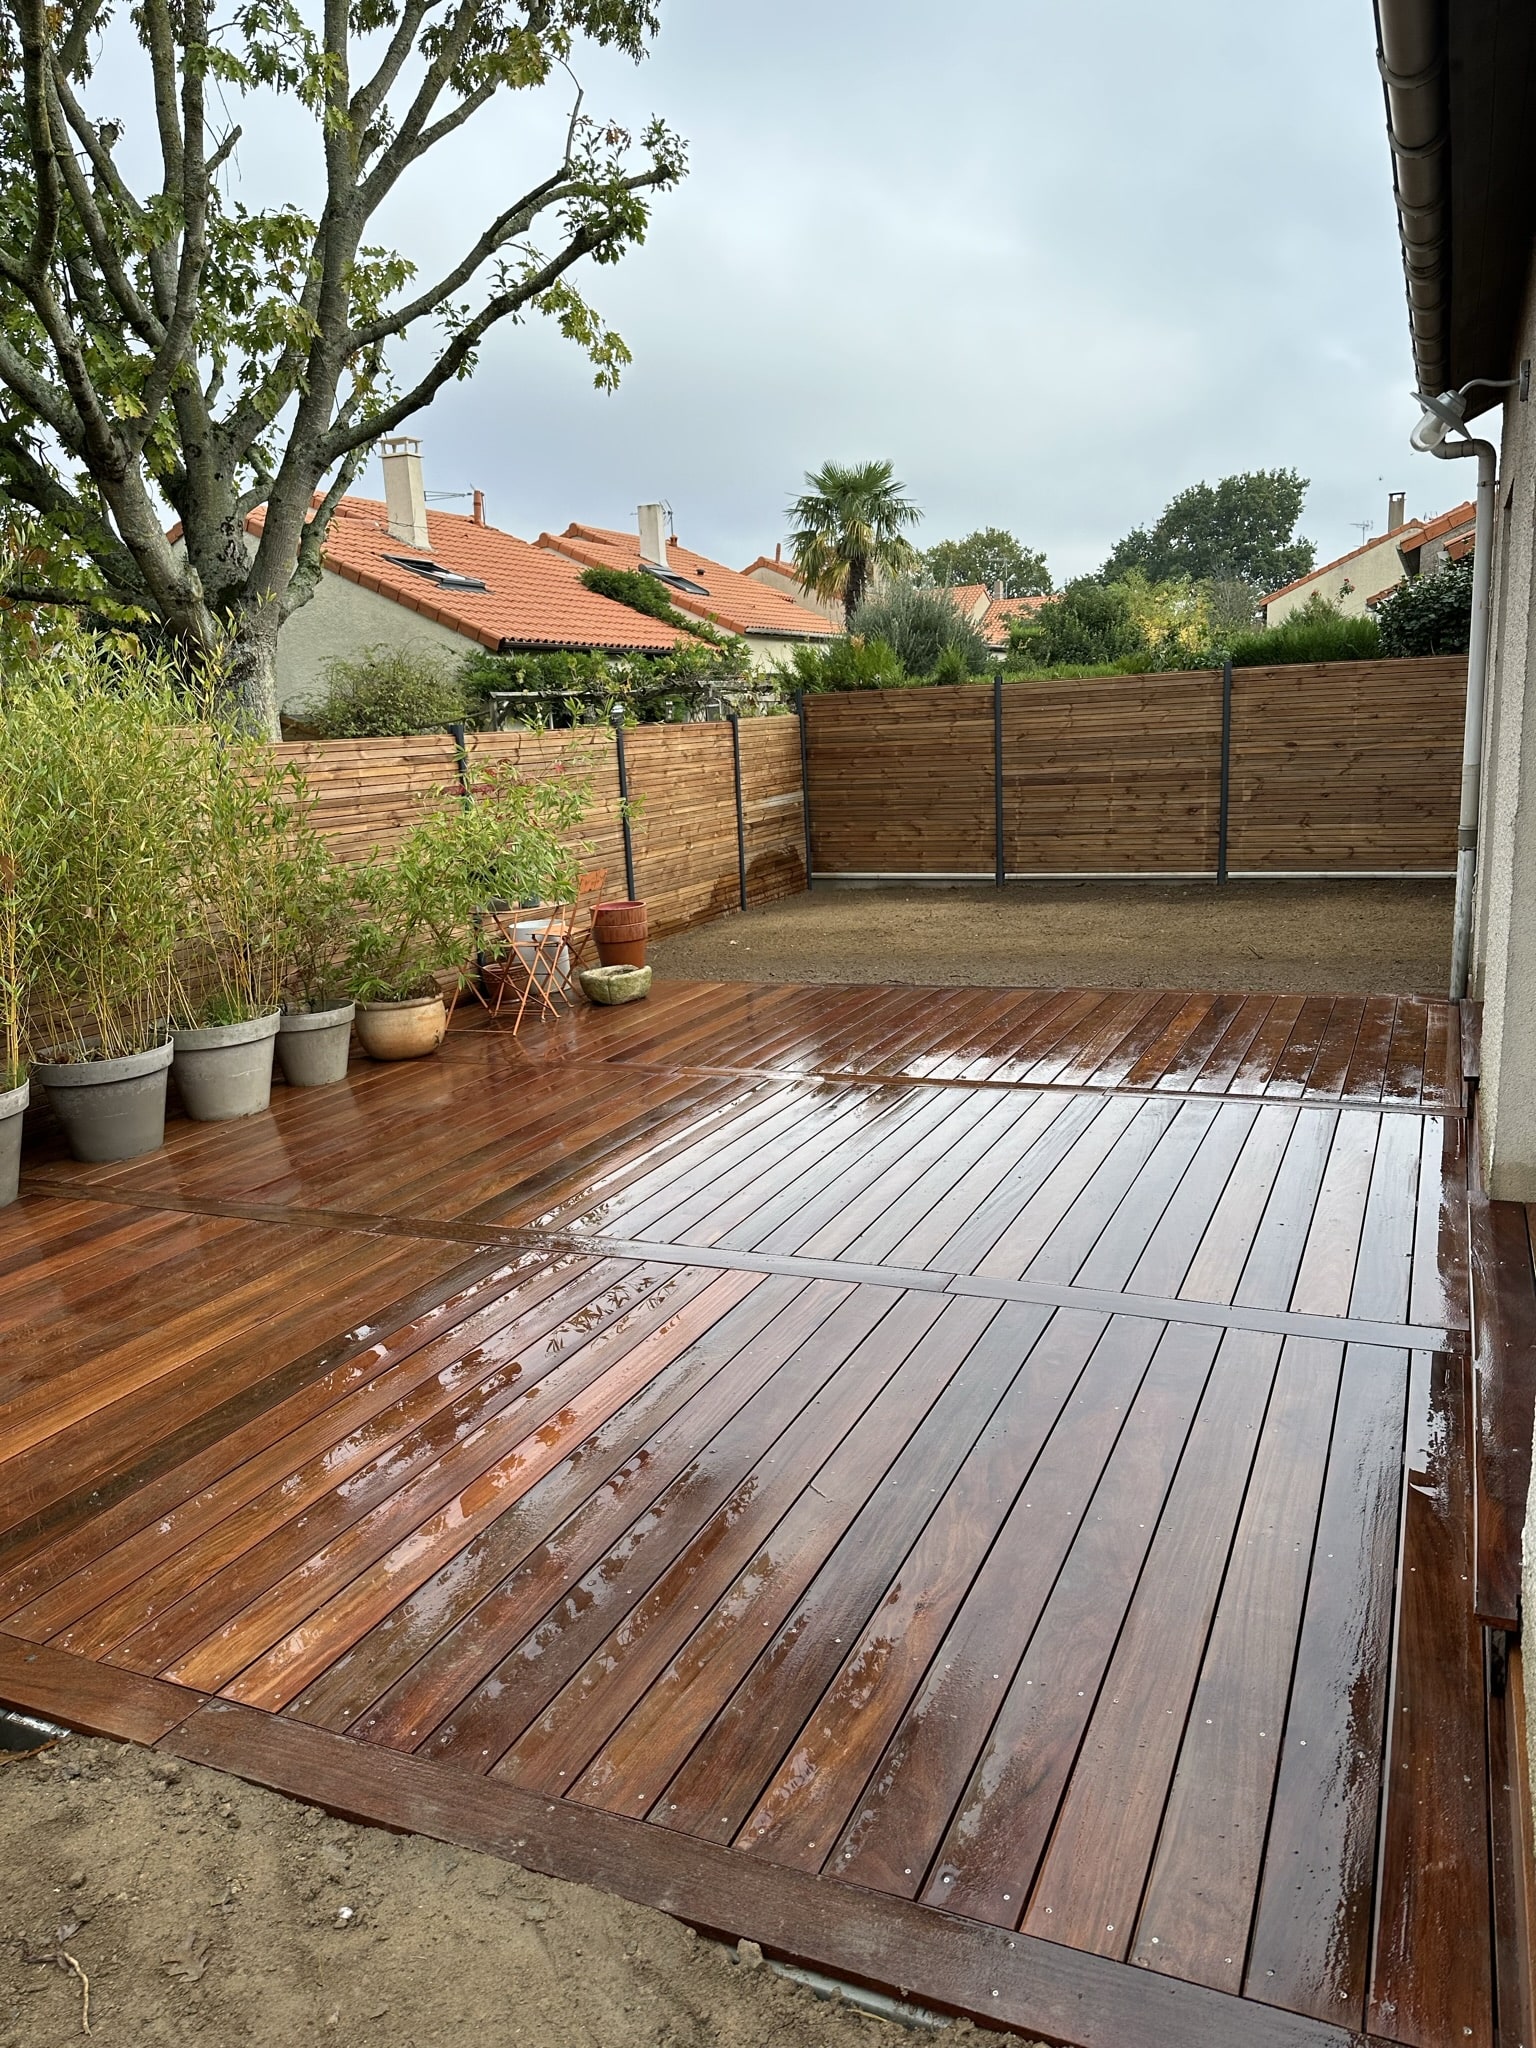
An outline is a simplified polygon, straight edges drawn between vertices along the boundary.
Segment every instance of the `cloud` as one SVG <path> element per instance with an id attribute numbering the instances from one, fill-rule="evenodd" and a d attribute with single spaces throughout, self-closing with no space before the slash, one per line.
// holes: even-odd
<path id="1" fill-rule="evenodd" d="M 617 397 L 596 394 L 582 359 L 539 323 L 496 333 L 472 382 L 448 390 L 421 422 L 432 488 L 487 490 L 492 518 L 525 535 L 575 519 L 628 524 L 638 499 L 663 496 L 688 542 L 731 561 L 771 548 L 804 470 L 828 458 L 889 457 L 925 511 L 928 540 L 994 523 L 1012 527 L 1065 574 L 1096 565 L 1116 539 L 1189 482 L 1255 466 L 1294 465 L 1313 480 L 1303 526 L 1326 556 L 1356 543 L 1352 520 L 1384 521 L 1387 490 L 1407 487 L 1411 509 L 1439 510 L 1446 487 L 1406 446 L 1412 376 L 1369 10 L 1298 0 L 1277 11 L 1210 0 L 960 1 L 939 13 L 912 0 L 781 0 L 769 11 L 705 0 L 662 0 L 662 36 L 644 65 L 577 52 L 589 110 L 636 124 L 658 111 L 691 139 L 693 172 L 681 191 L 659 198 L 647 244 L 583 284 L 637 357 Z M 550 151 L 563 114 L 555 93 L 482 120 L 418 179 L 387 225 L 408 253 L 438 258 Z M 293 175 L 252 142 L 241 151 L 244 176 Z"/>

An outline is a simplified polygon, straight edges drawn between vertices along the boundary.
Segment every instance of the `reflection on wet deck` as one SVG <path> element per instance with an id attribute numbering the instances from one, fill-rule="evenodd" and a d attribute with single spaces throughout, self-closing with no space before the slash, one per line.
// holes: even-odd
<path id="1" fill-rule="evenodd" d="M 0 1221 L 0 1632 L 151 1703 L 234 1766 L 325 1797 L 325 1757 L 452 1791 L 456 1812 L 552 1814 L 595 1877 L 677 1908 L 707 1870 L 724 1930 L 818 1961 L 907 1943 L 912 1993 L 1066 2040 L 1340 2043 L 1359 2031 L 1421 2047 L 1495 2041 L 1501 1823 L 1490 1814 L 1488 1677 L 1505 1643 L 1474 1628 L 1464 1110 L 1457 1011 L 1438 1003 L 1119 993 L 677 987 L 646 1004 L 512 1037 L 476 1027 L 420 1067 L 372 1069 L 236 1127 L 177 1126 L 164 1154 L 128 1168 L 74 1168 L 41 1141 L 21 1204 Z"/>

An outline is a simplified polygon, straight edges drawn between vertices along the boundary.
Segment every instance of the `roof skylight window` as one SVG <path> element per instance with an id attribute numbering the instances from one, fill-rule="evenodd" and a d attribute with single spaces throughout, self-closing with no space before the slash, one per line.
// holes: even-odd
<path id="1" fill-rule="evenodd" d="M 421 576 L 441 588 L 467 592 L 487 592 L 489 586 L 481 579 L 455 572 L 428 558 L 414 557 L 386 554 L 384 559 Z"/>
<path id="2" fill-rule="evenodd" d="M 679 590 L 693 594 L 704 595 L 710 594 L 705 586 L 682 575 L 674 570 L 662 568 L 651 563 L 642 563 L 641 567 L 645 573 Z"/>

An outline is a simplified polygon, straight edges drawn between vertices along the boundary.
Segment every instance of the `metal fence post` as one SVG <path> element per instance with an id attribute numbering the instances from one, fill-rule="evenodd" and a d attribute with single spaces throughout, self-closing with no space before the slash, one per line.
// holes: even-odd
<path id="1" fill-rule="evenodd" d="M 804 855 L 806 888 L 809 892 L 813 886 L 812 845 L 812 828 L 809 783 L 808 741 L 805 692 L 802 688 L 796 692 L 796 710 L 799 729 L 802 787 L 802 807 L 804 834 Z"/>
<path id="2" fill-rule="evenodd" d="M 993 695 L 994 784 L 995 882 L 999 890 L 1006 884 L 1006 862 L 1003 763 L 1003 682 L 1000 674 L 994 677 Z"/>
<path id="3" fill-rule="evenodd" d="M 625 743 L 625 715 L 622 706 L 616 706 L 611 714 L 616 743 L 616 752 L 627 896 L 630 901 L 637 901 L 632 828 L 628 809 L 629 789 Z"/>
<path id="4" fill-rule="evenodd" d="M 473 794 L 470 779 L 470 766 L 465 727 L 463 723 L 454 723 L 447 727 L 455 746 L 456 763 L 461 799 L 465 809 L 473 808 Z"/>
<path id="5" fill-rule="evenodd" d="M 1219 886 L 1227 883 L 1230 803 L 1232 700 L 1233 675 L 1231 658 L 1227 658 L 1223 664 L 1222 683 L 1220 781 L 1216 880 Z"/>
<path id="6" fill-rule="evenodd" d="M 739 711 L 732 710 L 727 714 L 731 732 L 737 841 L 738 875 L 740 907 L 744 912 L 748 907 L 748 889 L 746 839 L 743 797 Z"/>

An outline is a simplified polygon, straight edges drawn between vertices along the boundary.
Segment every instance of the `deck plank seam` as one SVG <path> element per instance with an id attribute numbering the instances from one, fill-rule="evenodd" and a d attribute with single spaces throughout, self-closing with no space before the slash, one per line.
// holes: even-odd
<path id="1" fill-rule="evenodd" d="M 341 1212 L 306 1211 L 305 1226 L 460 1243 L 474 1252 L 491 1252 L 498 1247 L 726 1270 L 758 1271 L 919 1292 L 1034 1302 L 1055 1307 L 1358 1343 L 1384 1348 L 1442 1351 L 1464 1349 L 1468 1334 L 1460 1330 L 1167 1297 L 1158 1297 L 1058 1283 L 862 1263 L 663 1240 L 617 1238 L 589 1232 L 539 1232 L 518 1226 L 464 1225 L 433 1219 L 389 1219 Z M 262 1212 L 257 1205 L 228 1205 L 206 1199 L 91 1192 L 83 1197 L 129 1207 L 169 1208 L 191 1214 L 239 1214 L 248 1220 L 294 1224 L 292 1212 Z M 37 1191 L 60 1195 L 66 1191 L 50 1187 Z"/>

